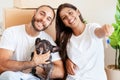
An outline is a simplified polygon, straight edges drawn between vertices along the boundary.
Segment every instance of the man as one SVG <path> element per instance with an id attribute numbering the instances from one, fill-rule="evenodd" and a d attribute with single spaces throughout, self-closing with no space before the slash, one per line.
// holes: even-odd
<path id="1" fill-rule="evenodd" d="M 27 74 L 22 71 L 24 71 L 31 68 L 41 64 L 48 64 L 47 60 L 49 59 L 50 53 L 50 52 L 45 53 L 47 54 L 42 54 L 40 55 L 36 54 L 36 51 L 34 51 L 34 56 L 32 60 L 30 60 L 31 54 L 31 53 L 34 49 L 35 40 L 38 36 L 39 37 L 42 39 L 46 39 L 50 41 L 53 45 L 55 45 L 54 41 L 52 39 L 48 34 L 43 31 L 44 30 L 51 24 L 55 16 L 55 12 L 54 11 L 50 6 L 44 5 L 42 6 L 40 6 L 36 11 L 30 23 L 25 25 L 21 25 L 12 27 L 5 30 L 2 36 L 0 44 L 0 71 L 1 75 L 0 76 L 0 80 L 31 80 L 39 80 L 38 78 L 34 76 L 29 73 L 27 73 Z M 64 75 L 63 65 L 58 53 L 54 53 L 53 55 L 52 53 L 52 59 L 54 66 L 52 73 L 50 77 L 53 78 L 62 78 Z M 38 69 L 40 70 L 36 72 L 39 74 L 41 74 L 43 71 L 43 69 Z"/>

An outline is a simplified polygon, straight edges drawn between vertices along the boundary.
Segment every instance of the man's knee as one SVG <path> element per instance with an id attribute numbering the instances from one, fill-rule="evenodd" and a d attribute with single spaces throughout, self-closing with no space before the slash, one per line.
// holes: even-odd
<path id="1" fill-rule="evenodd" d="M 16 73 L 12 71 L 7 71 L 3 72 L 0 76 L 0 80 L 17 80 L 16 77 L 18 77 Z"/>

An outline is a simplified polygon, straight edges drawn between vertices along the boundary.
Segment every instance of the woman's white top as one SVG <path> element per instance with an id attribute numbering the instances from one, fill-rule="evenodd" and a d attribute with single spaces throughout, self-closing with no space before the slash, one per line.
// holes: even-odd
<path id="1" fill-rule="evenodd" d="M 106 78 L 106 74 L 104 70 L 104 49 L 102 39 L 98 38 L 95 34 L 94 32 L 97 27 L 99 27 L 101 26 L 95 23 L 88 23 L 90 24 L 86 24 L 86 27 L 84 31 L 81 35 L 77 36 L 73 35 L 72 36 L 69 42 L 68 41 L 67 50 L 67 54 L 69 58 L 73 63 L 77 65 L 78 69 L 77 67 L 75 71 L 76 73 L 77 74 L 73 75 L 68 74 L 67 79 L 68 80 L 107 80 Z"/>

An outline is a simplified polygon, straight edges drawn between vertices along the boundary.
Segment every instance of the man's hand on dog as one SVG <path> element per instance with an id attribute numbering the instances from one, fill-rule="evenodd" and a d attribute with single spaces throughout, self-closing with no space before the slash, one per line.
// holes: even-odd
<path id="1" fill-rule="evenodd" d="M 49 64 L 50 62 L 48 60 L 50 56 L 50 51 L 46 52 L 48 53 L 42 54 L 37 54 L 35 50 L 34 53 L 32 61 L 34 62 L 35 66 L 37 66 L 41 64 Z"/>

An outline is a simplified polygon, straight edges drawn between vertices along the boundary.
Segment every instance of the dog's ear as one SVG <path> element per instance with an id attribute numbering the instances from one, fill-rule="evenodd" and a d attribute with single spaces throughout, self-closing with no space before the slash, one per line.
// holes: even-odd
<path id="1" fill-rule="evenodd" d="M 52 53 L 60 51 L 60 48 L 57 46 L 52 46 L 52 52 L 51 50 Z"/>
<path id="2" fill-rule="evenodd" d="M 37 38 L 35 42 L 35 46 L 36 45 L 42 40 L 39 38 Z"/>

